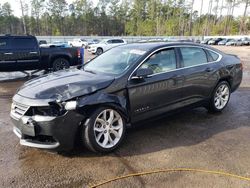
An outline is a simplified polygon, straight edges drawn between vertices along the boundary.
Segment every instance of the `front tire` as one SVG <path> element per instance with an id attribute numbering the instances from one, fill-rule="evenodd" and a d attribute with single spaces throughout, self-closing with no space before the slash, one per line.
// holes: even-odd
<path id="1" fill-rule="evenodd" d="M 208 110 L 213 113 L 220 112 L 226 107 L 229 101 L 231 93 L 230 85 L 225 81 L 221 81 L 216 87 L 214 91 L 210 100 Z"/>
<path id="2" fill-rule="evenodd" d="M 108 107 L 100 107 L 93 113 L 87 121 L 84 129 L 82 132 L 82 137 L 87 148 L 92 151 L 97 152 L 103 153 L 107 153 L 112 151 L 118 147 L 122 141 L 124 137 L 126 129 L 125 124 L 124 118 L 122 116 L 118 111 L 112 108 Z"/>
<path id="3" fill-rule="evenodd" d="M 98 55 L 98 56 L 102 54 L 103 53 L 103 49 L 101 48 L 97 48 L 96 55 Z"/>

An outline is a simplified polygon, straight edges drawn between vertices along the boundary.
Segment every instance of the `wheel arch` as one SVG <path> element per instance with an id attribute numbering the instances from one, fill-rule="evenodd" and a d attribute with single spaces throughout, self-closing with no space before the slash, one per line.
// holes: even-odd
<path id="1" fill-rule="evenodd" d="M 69 63 L 71 66 L 71 57 L 67 55 L 55 55 L 57 56 L 53 56 L 51 57 L 49 63 L 50 61 L 50 67 L 53 67 L 53 64 L 56 59 L 62 58 L 66 59 Z"/>
<path id="2" fill-rule="evenodd" d="M 230 87 L 230 89 L 231 89 L 233 81 L 233 80 L 232 76 L 228 75 L 228 76 L 223 77 L 219 79 L 215 87 L 221 82 L 224 81 L 228 82 L 228 83 Z"/>
<path id="3" fill-rule="evenodd" d="M 125 97 L 114 95 L 112 94 L 96 93 L 95 94 L 83 97 L 78 99 L 78 105 L 77 109 L 79 113 L 83 114 L 86 118 L 87 119 L 97 108 L 105 106 L 108 107 L 112 108 L 118 111 L 123 117 L 126 123 L 129 123 L 130 118 L 129 117 L 128 109 L 127 105 L 127 101 Z"/>

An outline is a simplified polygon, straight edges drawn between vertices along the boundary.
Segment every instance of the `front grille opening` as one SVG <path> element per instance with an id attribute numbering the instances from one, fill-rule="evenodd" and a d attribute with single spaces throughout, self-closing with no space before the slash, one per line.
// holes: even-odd
<path id="1" fill-rule="evenodd" d="M 25 115 L 29 108 L 30 107 L 19 103 L 13 102 L 12 104 L 11 111 L 14 117 L 18 119 L 22 117 L 24 115 Z"/>
<path id="2" fill-rule="evenodd" d="M 59 116 L 63 115 L 66 111 L 61 109 L 59 106 L 53 105 L 49 105 L 51 106 L 39 107 L 31 107 L 26 113 L 26 115 L 31 116 L 37 115 L 46 116 Z"/>
<path id="3" fill-rule="evenodd" d="M 57 141 L 51 136 L 43 135 L 39 135 L 34 137 L 26 135 L 24 135 L 24 139 L 29 140 L 36 142 L 47 143 L 56 143 Z"/>

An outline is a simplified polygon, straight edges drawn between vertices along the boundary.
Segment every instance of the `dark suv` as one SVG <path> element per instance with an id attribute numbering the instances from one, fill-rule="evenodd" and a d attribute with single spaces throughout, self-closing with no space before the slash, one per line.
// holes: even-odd
<path id="1" fill-rule="evenodd" d="M 110 152 L 119 145 L 124 137 L 127 125 L 132 125 L 136 122 L 155 117 L 180 108 L 203 106 L 213 112 L 220 112 L 225 108 L 230 98 L 230 94 L 238 88 L 242 79 L 242 65 L 238 57 L 229 55 L 210 47 L 193 43 L 147 43 L 149 44 L 129 44 L 114 48 L 95 58 L 80 69 L 72 69 L 55 72 L 32 80 L 24 84 L 14 96 L 10 114 L 14 124 L 14 132 L 21 139 L 20 144 L 28 146 L 48 149 L 65 150 L 73 148 L 76 139 L 79 135 L 89 149 L 98 152 Z"/>
<path id="2" fill-rule="evenodd" d="M 77 65 L 81 64 L 82 57 L 80 53 L 80 49 L 74 48 L 40 48 L 36 37 L 27 35 L 28 36 L 18 36 L 6 35 L 4 36 L 0 36 L 0 72 L 11 71 L 19 71 L 40 69 L 43 70 L 48 69 L 52 69 L 55 71 L 66 68 L 68 68 L 73 65 Z"/>

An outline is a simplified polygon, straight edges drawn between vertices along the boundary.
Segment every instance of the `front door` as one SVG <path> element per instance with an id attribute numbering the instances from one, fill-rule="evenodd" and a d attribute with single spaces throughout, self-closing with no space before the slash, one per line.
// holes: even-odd
<path id="1" fill-rule="evenodd" d="M 33 37 L 14 37 L 11 43 L 13 51 L 14 54 L 17 59 L 16 67 L 18 71 L 27 70 L 32 70 L 37 69 L 40 67 L 39 56 L 40 58 L 39 49 L 36 39 Z"/>
<path id="2" fill-rule="evenodd" d="M 158 115 L 162 114 L 167 111 L 178 107 L 178 103 L 181 99 L 182 95 L 180 91 L 182 86 L 182 70 L 178 70 L 178 62 L 176 57 L 175 48 L 168 48 L 166 49 L 160 50 L 155 53 L 148 58 L 146 60 L 139 68 L 150 68 L 153 70 L 154 74 L 147 77 L 141 80 L 133 80 L 131 77 L 128 83 L 128 89 L 130 104 L 131 121 L 134 122 L 138 121 Z"/>
<path id="3" fill-rule="evenodd" d="M 11 71 L 15 69 L 16 67 L 16 57 L 14 55 L 12 49 L 11 51 L 11 47 L 10 43 L 11 39 L 10 37 L 0 37 L 0 70 L 1 72 L 6 71 Z"/>

